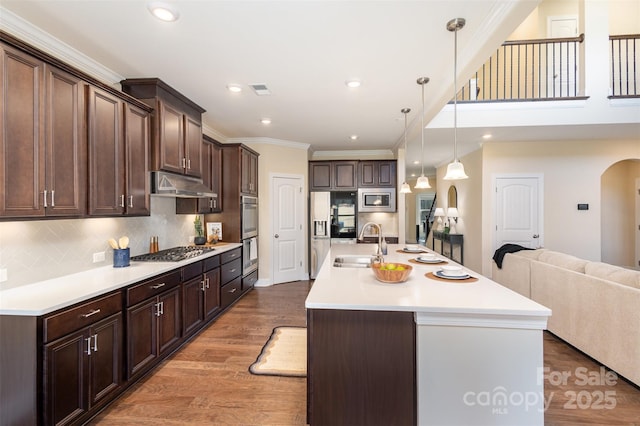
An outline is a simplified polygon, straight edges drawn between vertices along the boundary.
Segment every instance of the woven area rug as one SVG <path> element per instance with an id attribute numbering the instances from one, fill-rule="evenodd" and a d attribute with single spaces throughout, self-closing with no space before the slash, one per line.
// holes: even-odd
<path id="1" fill-rule="evenodd" d="M 297 327 L 281 326 L 273 329 L 272 333 L 257 359 L 249 368 L 250 373 L 258 375 L 266 375 L 296 377 L 306 377 L 307 349 L 307 331 L 305 327 Z"/>

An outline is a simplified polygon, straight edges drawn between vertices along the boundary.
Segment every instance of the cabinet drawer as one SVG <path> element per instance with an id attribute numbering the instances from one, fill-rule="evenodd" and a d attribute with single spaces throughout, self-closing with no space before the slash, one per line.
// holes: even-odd
<path id="1" fill-rule="evenodd" d="M 43 336 L 44 342 L 48 342 L 70 333 L 74 331 L 92 324 L 122 310 L 122 293 L 119 291 L 109 295 L 98 298 L 75 307 L 47 317 L 43 321 Z"/>
<path id="2" fill-rule="evenodd" d="M 241 258 L 241 247 L 225 252 L 220 255 L 222 264 L 227 263 L 235 259 L 237 259 Z"/>
<path id="3" fill-rule="evenodd" d="M 241 289 L 241 279 L 242 278 L 238 277 L 221 288 L 221 303 L 223 309 L 228 306 L 240 296 L 242 292 Z"/>
<path id="4" fill-rule="evenodd" d="M 203 272 L 206 272 L 216 268 L 220 266 L 220 257 L 222 256 L 216 255 L 203 260 Z"/>
<path id="5" fill-rule="evenodd" d="M 163 292 L 175 286 L 180 284 L 181 278 L 181 269 L 176 270 L 171 272 L 133 286 L 126 290 L 127 298 L 127 306 L 131 306 Z"/>
<path id="6" fill-rule="evenodd" d="M 182 282 L 188 281 L 197 276 L 201 275 L 203 271 L 203 262 L 199 261 L 182 267 Z"/>
<path id="7" fill-rule="evenodd" d="M 221 283 L 225 284 L 237 277 L 239 277 L 242 271 L 241 268 L 241 259 L 238 259 L 231 262 L 222 265 L 221 270 Z"/>
<path id="8" fill-rule="evenodd" d="M 242 292 L 245 292 L 250 289 L 253 288 L 258 278 L 258 271 L 255 271 L 242 278 Z"/>

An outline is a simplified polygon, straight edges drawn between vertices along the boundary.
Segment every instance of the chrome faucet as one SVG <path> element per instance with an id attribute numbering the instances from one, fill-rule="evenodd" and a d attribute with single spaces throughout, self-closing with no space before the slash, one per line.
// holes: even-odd
<path id="1" fill-rule="evenodd" d="M 363 226 L 358 237 L 358 240 L 362 241 L 364 233 L 367 227 L 371 226 L 375 226 L 378 231 L 378 241 L 377 252 L 374 258 L 376 263 L 383 263 L 384 259 L 382 253 L 382 234 L 381 225 L 373 222 L 366 222 Z"/>

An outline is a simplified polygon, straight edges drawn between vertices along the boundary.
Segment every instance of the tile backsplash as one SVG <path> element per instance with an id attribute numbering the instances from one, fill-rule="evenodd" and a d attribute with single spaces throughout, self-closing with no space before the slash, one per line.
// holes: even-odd
<path id="1" fill-rule="evenodd" d="M 175 198 L 151 197 L 151 216 L 124 218 L 101 218 L 0 222 L 0 269 L 6 270 L 7 281 L 0 282 L 0 289 L 6 289 L 113 264 L 113 251 L 106 240 L 112 237 L 116 239 L 126 234 L 130 239 L 131 256 L 148 252 L 150 236 L 159 236 L 159 248 L 163 249 L 188 244 L 194 233 L 193 220 L 196 215 L 175 215 Z M 105 252 L 105 261 L 93 263 L 93 253 Z"/>

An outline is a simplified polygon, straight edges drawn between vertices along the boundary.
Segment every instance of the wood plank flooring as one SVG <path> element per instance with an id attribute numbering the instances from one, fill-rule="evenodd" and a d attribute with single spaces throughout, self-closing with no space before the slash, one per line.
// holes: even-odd
<path id="1" fill-rule="evenodd" d="M 256 359 L 274 327 L 284 325 L 305 326 L 304 302 L 312 281 L 301 281 L 253 290 L 194 339 L 166 361 L 151 374 L 131 388 L 89 424 L 96 425 L 304 425 L 306 421 L 306 382 L 304 378 L 257 376 L 249 373 L 248 368 Z M 586 425 L 617 425 L 640 426 L 640 389 L 619 378 L 614 385 L 582 385 L 576 376 L 576 368 L 583 368 L 586 373 L 599 372 L 600 365 L 549 333 L 544 333 L 544 364 L 549 368 L 549 379 L 545 381 L 545 399 L 551 401 L 545 415 L 545 424 L 551 426 Z M 549 381 L 567 371 L 573 375 L 557 386 Z M 609 391 L 607 400 L 596 401 L 605 391 Z M 615 409 L 605 409 L 611 402 L 615 400 Z"/>

